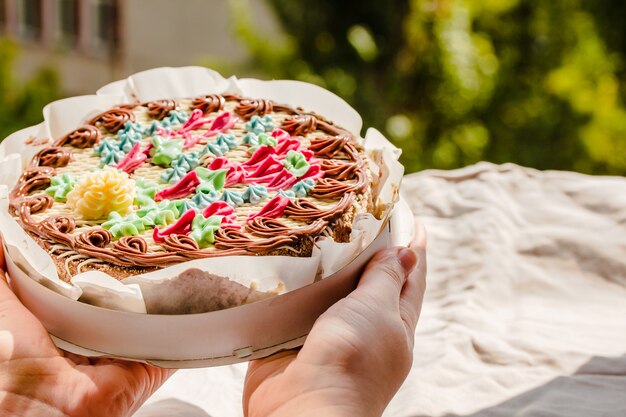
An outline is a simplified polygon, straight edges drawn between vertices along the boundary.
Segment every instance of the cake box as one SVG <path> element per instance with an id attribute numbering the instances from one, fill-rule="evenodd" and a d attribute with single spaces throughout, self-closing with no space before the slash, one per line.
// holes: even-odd
<path id="1" fill-rule="evenodd" d="M 44 109 L 45 122 L 12 134 L 0 146 L 0 223 L 11 286 L 24 305 L 40 319 L 57 345 L 64 350 L 88 356 L 103 356 L 142 361 L 165 367 L 182 368 L 223 365 L 263 357 L 284 349 L 300 346 L 319 315 L 353 289 L 365 264 L 378 250 L 393 245 L 407 245 L 411 240 L 414 227 L 412 213 L 402 201 L 398 202 L 398 192 L 403 170 L 397 161 L 400 151 L 394 147 L 375 129 L 369 129 L 365 136 L 365 147 L 380 169 L 375 187 L 379 200 L 388 208 L 378 220 L 371 214 L 356 218 L 350 242 L 341 244 L 321 238 L 309 259 L 281 256 L 260 257 L 240 256 L 213 258 L 187 262 L 119 282 L 101 272 L 93 271 L 77 274 L 69 285 L 59 279 L 48 255 L 8 214 L 7 192 L 20 174 L 21 168 L 49 139 L 58 137 L 79 125 L 86 116 L 115 105 L 139 100 L 146 101 L 169 97 L 190 97 L 201 94 L 235 92 L 248 97 L 268 98 L 275 101 L 300 106 L 330 119 L 359 136 L 362 121 L 357 113 L 341 99 L 320 87 L 294 81 L 264 81 L 252 79 L 225 78 L 213 71 L 199 67 L 179 68 L 160 68 L 143 72 L 105 86 L 94 96 L 76 97 L 52 103 Z M 185 302 L 184 294 L 190 292 L 176 279 L 191 268 L 197 268 L 252 287 L 268 290 L 280 285 L 284 288 L 279 295 L 223 310 L 190 314 L 159 314 L 159 299 L 144 298 L 151 286 L 161 283 L 168 284 L 169 297 Z"/>

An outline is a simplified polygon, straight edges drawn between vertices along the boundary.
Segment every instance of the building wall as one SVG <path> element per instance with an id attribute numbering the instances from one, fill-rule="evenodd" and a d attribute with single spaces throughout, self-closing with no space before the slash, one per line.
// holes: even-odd
<path id="1" fill-rule="evenodd" d="M 24 10 L 25 0 L 0 0 L 0 7 L 4 7 L 6 21 L 0 31 L 17 42 L 21 48 L 20 58 L 16 64 L 16 72 L 19 77 L 27 78 L 42 65 L 52 65 L 60 74 L 64 90 L 69 95 L 93 93 L 97 88 L 109 82 L 152 67 L 197 65 L 206 60 L 236 63 L 246 58 L 246 50 L 232 34 L 230 10 L 226 0 L 77 0 L 78 14 L 78 35 L 76 41 L 69 45 L 61 40 L 59 30 L 61 15 L 60 0 L 40 0 L 41 12 L 41 34 L 35 39 L 29 39 L 22 27 Z M 103 1 L 117 6 L 116 40 L 102 42 L 96 35 L 99 16 L 98 6 Z M 279 27 L 264 0 L 249 0 L 254 21 L 259 30 L 268 33 L 276 33 Z"/>

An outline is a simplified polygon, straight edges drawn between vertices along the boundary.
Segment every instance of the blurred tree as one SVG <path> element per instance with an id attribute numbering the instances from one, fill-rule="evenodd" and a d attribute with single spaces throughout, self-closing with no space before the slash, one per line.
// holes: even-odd
<path id="1" fill-rule="evenodd" d="M 236 33 L 252 52 L 247 73 L 275 78 L 294 78 L 319 84 L 341 95 L 362 114 L 366 126 L 376 126 L 404 149 L 403 160 L 409 171 L 426 168 L 453 168 L 485 159 L 500 163 L 509 161 L 544 169 L 573 169 L 585 172 L 626 174 L 626 119 L 623 54 L 626 49 L 626 32 L 613 8 L 626 9 L 619 1 L 585 3 L 579 0 L 397 0 L 388 2 L 356 0 L 338 2 L 331 0 L 268 0 L 287 34 L 277 39 L 265 37 L 257 31 L 247 0 L 231 0 Z"/>
<path id="2" fill-rule="evenodd" d="M 16 46 L 9 41 L 0 39 L 0 140 L 19 129 L 39 123 L 43 120 L 42 109 L 45 105 L 61 96 L 59 79 L 56 73 L 50 68 L 41 68 L 24 84 L 17 83 L 13 76 L 13 67 L 18 51 Z"/>

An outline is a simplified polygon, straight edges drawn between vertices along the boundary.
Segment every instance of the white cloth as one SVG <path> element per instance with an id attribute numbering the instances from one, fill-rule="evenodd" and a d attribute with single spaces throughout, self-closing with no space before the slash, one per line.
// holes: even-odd
<path id="1" fill-rule="evenodd" d="M 626 178 L 594 177 L 565 172 L 542 172 L 509 164 L 499 166 L 485 163 L 453 171 L 425 171 L 405 177 L 402 194 L 428 232 L 428 288 L 416 337 L 413 367 L 408 378 L 385 412 L 385 416 L 552 416 L 557 417 L 626 416 Z M 180 371 L 165 384 L 136 416 L 241 417 L 240 401 L 245 364 L 220 368 Z M 186 407 L 191 411 L 174 413 Z M 157 413 L 167 407 L 166 415 Z"/>

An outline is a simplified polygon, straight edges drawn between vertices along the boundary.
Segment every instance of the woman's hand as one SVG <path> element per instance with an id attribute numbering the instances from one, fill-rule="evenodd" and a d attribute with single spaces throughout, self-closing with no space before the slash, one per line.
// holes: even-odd
<path id="1" fill-rule="evenodd" d="M 172 374 L 174 370 L 161 369 L 140 363 L 108 359 L 93 359 L 63 352 L 56 348 L 42 324 L 20 302 L 7 285 L 2 254 L 0 250 L 0 340 L 0 415 L 25 417 L 34 416 L 105 416 L 109 417 L 130 416 Z"/>
<path id="2" fill-rule="evenodd" d="M 367 266 L 356 289 L 348 296 L 329 308 L 316 322 L 301 349 L 284 352 L 250 363 L 246 378 L 243 397 L 244 413 L 248 416 L 380 416 L 385 408 L 408 374 L 412 360 L 415 327 L 420 313 L 425 288 L 426 260 L 425 252 L 426 240 L 424 229 L 420 226 L 415 240 L 409 248 L 393 248 L 378 253 Z"/>

